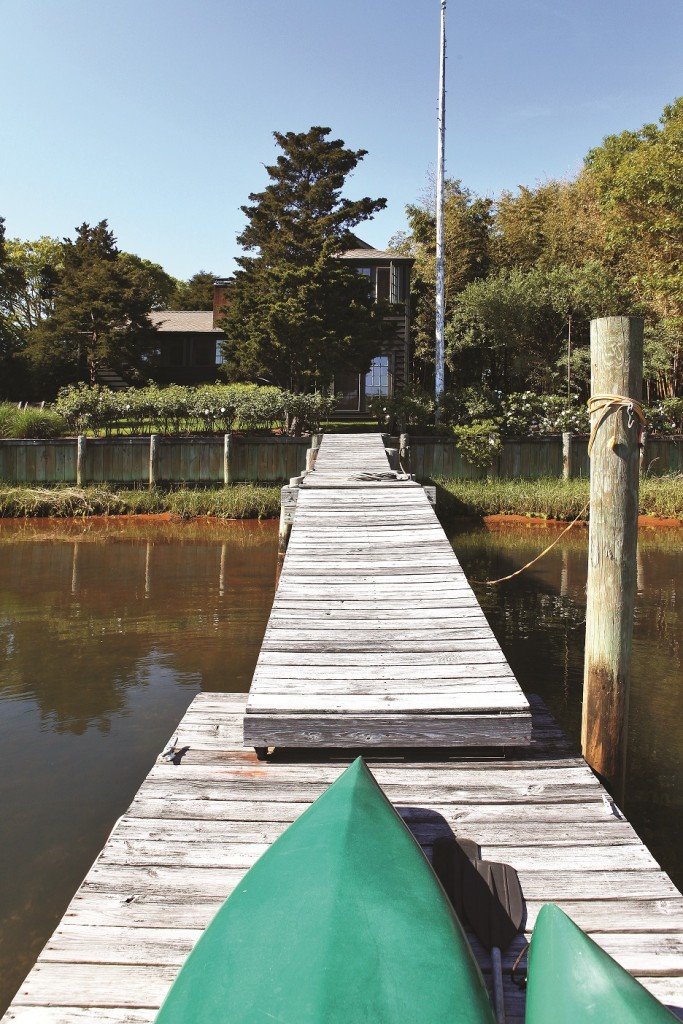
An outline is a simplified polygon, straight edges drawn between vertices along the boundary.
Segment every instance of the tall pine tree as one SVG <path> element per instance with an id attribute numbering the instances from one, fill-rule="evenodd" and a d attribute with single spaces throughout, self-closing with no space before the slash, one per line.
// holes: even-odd
<path id="1" fill-rule="evenodd" d="M 230 379 L 269 382 L 298 392 L 326 385 L 338 371 L 364 369 L 376 353 L 383 335 L 382 310 L 374 304 L 365 280 L 350 263 L 337 258 L 342 251 L 353 246 L 352 229 L 386 206 L 385 198 L 350 200 L 341 196 L 347 179 L 367 151 L 347 149 L 343 141 L 330 139 L 330 128 L 314 126 L 304 133 L 273 133 L 281 152 L 275 164 L 266 167 L 271 182 L 262 192 L 249 195 L 250 205 L 242 207 L 248 223 L 238 240 L 248 254 L 238 259 L 239 268 L 231 284 L 229 301 L 223 323 L 226 335 L 224 354 L 225 367 Z"/>

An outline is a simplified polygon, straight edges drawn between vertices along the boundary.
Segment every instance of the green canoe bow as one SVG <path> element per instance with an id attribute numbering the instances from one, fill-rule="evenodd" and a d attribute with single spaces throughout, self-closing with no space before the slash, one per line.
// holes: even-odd
<path id="1" fill-rule="evenodd" d="M 228 898 L 187 959 L 156 1019 L 157 1024 L 364 1024 L 495 1024 L 484 983 L 458 920 L 421 849 L 360 758 L 261 856 Z"/>
<path id="2" fill-rule="evenodd" d="M 539 913 L 532 937 L 529 959 L 525 1024 L 670 1024 L 678 1019 L 575 924 L 566 914 L 553 904 L 546 904 Z"/>

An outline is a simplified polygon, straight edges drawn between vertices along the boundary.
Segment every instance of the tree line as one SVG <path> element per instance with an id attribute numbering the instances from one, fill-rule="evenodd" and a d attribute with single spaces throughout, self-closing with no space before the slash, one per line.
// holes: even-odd
<path id="1" fill-rule="evenodd" d="M 582 170 L 572 181 L 550 181 L 490 198 L 478 196 L 457 180 L 447 182 L 445 202 L 448 392 L 488 416 L 501 396 L 522 391 L 584 399 L 589 381 L 588 322 L 593 316 L 636 313 L 646 317 L 646 383 L 649 401 L 683 395 L 683 98 L 666 107 L 658 123 L 609 137 L 587 154 Z M 223 374 L 230 381 L 274 385 L 292 392 L 324 391 L 338 371 L 364 369 L 389 336 L 385 307 L 374 302 L 365 277 L 339 255 L 356 244 L 354 231 L 386 206 L 385 198 L 347 198 L 347 181 L 367 151 L 350 149 L 326 127 L 314 126 L 304 132 L 273 133 L 279 154 L 267 168 L 268 184 L 242 207 L 247 224 L 238 239 L 243 251 L 228 287 L 228 303 L 224 311 Z M 120 250 L 106 220 L 80 226 L 72 239 L 8 240 L 0 219 L 0 396 L 41 397 L 74 380 L 95 381 L 102 364 L 121 370 L 132 384 L 150 379 L 158 344 L 148 316 L 155 309 L 211 309 L 213 274 L 202 271 L 186 282 L 175 281 L 161 266 Z M 413 381 L 427 390 L 433 389 L 435 225 L 432 195 L 406 208 L 408 228 L 391 241 L 393 251 L 413 257 Z"/>
<path id="2" fill-rule="evenodd" d="M 609 137 L 587 154 L 581 172 L 571 181 L 552 181 L 504 193 L 495 200 L 475 195 L 458 180 L 447 181 L 445 205 L 447 352 L 451 388 L 457 391 L 470 387 L 506 394 L 526 390 L 586 397 L 589 375 L 588 322 L 593 316 L 639 314 L 646 318 L 645 380 L 649 401 L 683 395 L 683 97 L 665 108 L 658 123 Z M 433 380 L 434 336 L 435 218 L 432 194 L 407 208 L 408 230 L 394 237 L 391 245 L 402 254 L 413 256 L 414 372 L 416 381 L 431 389 Z"/>
<path id="3" fill-rule="evenodd" d="M 74 237 L 61 240 L 45 236 L 33 242 L 6 237 L 5 220 L 0 217 L 0 397 L 23 399 L 50 396 L 60 385 L 81 379 L 95 384 L 99 368 L 105 364 L 124 373 L 131 381 L 146 381 L 158 344 L 148 314 L 159 309 L 212 309 L 214 274 L 202 270 L 186 281 L 177 280 L 157 264 L 120 250 L 106 219 L 95 225 L 84 223 L 76 229 Z"/>

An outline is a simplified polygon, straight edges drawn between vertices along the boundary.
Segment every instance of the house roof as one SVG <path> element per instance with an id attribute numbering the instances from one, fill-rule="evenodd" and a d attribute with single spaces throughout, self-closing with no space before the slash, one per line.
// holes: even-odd
<path id="1" fill-rule="evenodd" d="M 221 330 L 213 325 L 213 310 L 194 310 L 188 311 L 162 310 L 150 312 L 149 318 L 158 331 L 164 332 L 223 334 Z"/>
<path id="2" fill-rule="evenodd" d="M 366 263 L 375 261 L 414 262 L 412 258 L 398 255 L 397 253 L 385 250 L 381 250 L 375 248 L 356 236 L 352 236 L 353 246 L 340 254 L 340 258 L 347 260 L 355 260 Z"/>

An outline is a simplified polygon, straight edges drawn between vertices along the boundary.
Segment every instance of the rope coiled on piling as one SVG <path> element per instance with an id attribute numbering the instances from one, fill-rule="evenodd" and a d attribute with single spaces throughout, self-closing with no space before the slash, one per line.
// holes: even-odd
<path id="1" fill-rule="evenodd" d="M 587 402 L 589 415 L 598 414 L 598 418 L 592 426 L 588 444 L 588 455 L 591 456 L 593 446 L 599 429 L 612 412 L 616 412 L 620 409 L 626 409 L 628 416 L 627 425 L 630 429 L 637 420 L 638 424 L 638 445 L 641 446 L 646 425 L 646 419 L 641 402 L 618 394 L 598 394 L 590 397 Z M 484 581 L 471 581 L 480 585 L 493 586 L 505 582 L 519 575 L 535 564 L 555 547 L 565 534 L 569 532 L 584 515 L 590 504 L 590 500 L 584 506 L 573 521 L 559 534 L 557 538 L 538 555 L 516 571 L 496 580 Z M 617 432 L 618 421 L 615 420 L 613 436 L 609 444 L 613 451 L 618 443 Z"/>
<path id="2" fill-rule="evenodd" d="M 646 426 L 646 419 L 641 402 L 631 398 L 616 394 L 598 395 L 590 396 L 587 403 L 589 415 L 598 414 L 598 418 L 592 426 L 588 446 L 588 455 L 590 456 L 599 429 L 611 413 L 616 412 L 620 409 L 626 409 L 628 416 L 628 428 L 632 427 L 637 419 L 639 425 L 638 434 L 638 444 L 641 445 L 643 433 Z M 615 418 L 614 432 L 609 446 L 614 449 L 618 443 L 617 434 L 617 422 Z"/>

